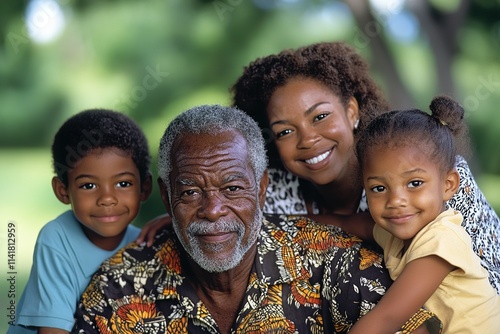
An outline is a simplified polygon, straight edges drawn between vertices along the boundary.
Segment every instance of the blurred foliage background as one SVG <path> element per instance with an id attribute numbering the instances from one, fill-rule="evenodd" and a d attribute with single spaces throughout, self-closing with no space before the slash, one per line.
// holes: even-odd
<path id="1" fill-rule="evenodd" d="M 55 200 L 49 183 L 52 178 L 50 148 L 52 137 L 64 120 L 80 110 L 96 107 L 115 109 L 130 115 L 142 126 L 148 137 L 153 157 L 165 126 L 176 114 L 191 106 L 207 103 L 230 104 L 229 87 L 233 84 L 246 64 L 258 57 L 318 41 L 344 40 L 352 44 L 370 62 L 373 74 L 395 108 L 417 107 L 426 110 L 433 95 L 445 93 L 459 100 L 466 109 L 474 153 L 470 163 L 481 187 L 491 204 L 500 212 L 500 156 L 498 149 L 500 118 L 497 114 L 500 103 L 500 2 L 485 0 L 344 0 L 148 0 L 142 1 L 120 0 L 21 0 L 0 2 L 0 173 L 0 225 L 2 283 L 11 276 L 15 277 L 15 299 L 9 296 L 9 284 L 2 284 L 0 302 L 1 315 L 0 332 L 5 332 L 11 300 L 18 300 L 29 273 L 34 242 L 41 226 L 67 208 Z M 144 204 L 135 225 L 141 226 L 149 219 L 164 212 L 156 189 L 150 200 Z M 8 268 L 7 235 L 8 222 L 16 225 L 16 255 L 14 268 Z"/>

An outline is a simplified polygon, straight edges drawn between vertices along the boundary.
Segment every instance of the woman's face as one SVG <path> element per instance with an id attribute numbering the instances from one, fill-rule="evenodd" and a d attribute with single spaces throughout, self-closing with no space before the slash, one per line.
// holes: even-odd
<path id="1" fill-rule="evenodd" d="M 353 130 L 355 122 L 359 118 L 357 101 L 352 97 L 345 108 L 334 92 L 320 82 L 310 78 L 294 78 L 275 91 L 271 97 L 267 109 L 267 113 L 270 126 L 275 138 L 277 148 L 281 159 L 285 167 L 292 173 L 317 185 L 324 185 L 352 174 L 350 170 L 355 159 Z"/>

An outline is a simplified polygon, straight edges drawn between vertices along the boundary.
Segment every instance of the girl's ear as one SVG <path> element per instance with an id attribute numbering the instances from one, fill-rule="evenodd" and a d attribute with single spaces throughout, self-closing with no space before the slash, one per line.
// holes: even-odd
<path id="1" fill-rule="evenodd" d="M 351 96 L 353 97 L 350 97 L 348 103 L 347 102 L 346 113 L 347 117 L 351 125 L 352 130 L 353 129 L 357 128 L 357 121 L 358 123 L 360 117 L 359 114 L 359 106 L 357 101 L 355 97 Z"/>
<path id="2" fill-rule="evenodd" d="M 56 176 L 55 175 L 52 179 L 52 185 L 53 191 L 58 200 L 64 204 L 70 204 L 70 200 L 67 189 L 66 185 Z"/>
<path id="3" fill-rule="evenodd" d="M 444 201 L 449 201 L 447 200 L 451 199 L 458 189 L 458 188 L 460 184 L 460 177 L 456 169 L 454 168 L 448 172 L 445 179 L 444 190 Z"/>
<path id="4" fill-rule="evenodd" d="M 153 185 L 152 181 L 152 177 L 151 173 L 148 172 L 147 177 L 142 181 L 141 186 L 141 194 L 140 198 L 141 202 L 143 202 L 147 200 L 150 196 L 152 192 Z"/>

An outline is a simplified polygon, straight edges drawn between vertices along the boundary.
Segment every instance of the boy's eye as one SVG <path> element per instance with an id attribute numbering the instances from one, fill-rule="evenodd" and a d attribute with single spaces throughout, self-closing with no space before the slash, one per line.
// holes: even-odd
<path id="1" fill-rule="evenodd" d="M 385 187 L 383 186 L 375 186 L 369 189 L 372 189 L 370 190 L 376 193 L 379 193 L 384 191 L 385 189 Z"/>
<path id="2" fill-rule="evenodd" d="M 117 183 L 117 186 L 120 188 L 130 187 L 132 184 L 131 182 L 127 181 L 121 181 Z"/>
<path id="3" fill-rule="evenodd" d="M 82 189 L 88 190 L 97 188 L 96 187 L 96 185 L 92 183 L 86 183 L 82 185 L 79 187 Z"/>
<path id="4" fill-rule="evenodd" d="M 410 181 L 408 185 L 409 188 L 415 188 L 421 186 L 423 183 L 423 181 L 419 180 L 412 180 L 414 181 Z"/>

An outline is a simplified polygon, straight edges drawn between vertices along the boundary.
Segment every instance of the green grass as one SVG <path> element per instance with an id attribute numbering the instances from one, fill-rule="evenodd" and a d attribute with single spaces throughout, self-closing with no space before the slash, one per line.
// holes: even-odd
<path id="1" fill-rule="evenodd" d="M 488 174 L 483 174 L 476 177 L 477 183 L 487 199 L 490 204 L 495 210 L 497 214 L 500 213 L 500 195 L 499 197 L 500 189 L 500 176 L 496 175 Z"/>
<path id="2" fill-rule="evenodd" d="M 0 171 L 2 185 L 0 189 L 0 202 L 2 206 L 0 213 L 0 243 L 2 247 L 2 255 L 0 261 L 0 268 L 2 268 L 2 283 L 0 287 L 0 305 L 2 320 L 0 324 L 0 332 L 5 333 L 7 329 L 6 319 L 8 314 L 7 309 L 12 299 L 8 295 L 10 284 L 4 284 L 10 275 L 6 274 L 10 271 L 15 272 L 15 296 L 16 306 L 28 278 L 32 262 L 32 254 L 38 232 L 43 225 L 68 207 L 58 202 L 52 192 L 51 185 L 52 175 L 49 148 L 45 150 L 0 150 Z M 16 227 L 15 235 L 16 249 L 14 270 L 10 270 L 7 266 L 7 228 L 9 223 L 14 223 Z"/>

